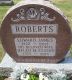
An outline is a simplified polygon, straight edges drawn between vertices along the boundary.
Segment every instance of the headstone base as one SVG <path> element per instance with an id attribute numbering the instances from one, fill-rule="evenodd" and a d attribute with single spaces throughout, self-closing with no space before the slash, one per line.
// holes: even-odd
<path id="1" fill-rule="evenodd" d="M 18 65 L 22 64 L 26 66 L 26 65 L 30 65 L 34 64 L 35 65 L 36 64 L 37 65 L 41 64 L 44 65 L 42 64 L 51 65 L 47 63 L 18 63 L 15 61 L 6 53 L 3 59 L 2 60 L 1 64 L 0 65 L 0 66 L 5 67 L 11 67 L 12 68 L 16 66 L 17 65 Z M 69 53 L 67 54 L 70 54 L 66 56 L 65 59 L 62 60 L 59 64 L 67 63 L 72 63 L 72 57 L 68 56 L 71 54 Z M 58 65 L 58 64 L 57 64 L 57 65 Z"/>
<path id="2" fill-rule="evenodd" d="M 71 69 L 72 71 L 72 66 L 71 68 L 72 64 L 71 65 L 72 61 L 72 58 L 71 57 L 67 57 L 63 60 L 65 61 L 62 61 L 62 62 L 58 64 L 54 64 L 42 63 L 17 63 L 6 53 L 0 65 L 0 67 L 7 67 L 12 68 L 14 72 L 10 75 L 12 76 L 10 77 L 15 78 L 16 76 L 17 71 L 20 71 L 18 70 L 23 71 L 28 68 L 38 68 L 49 69 L 53 69 L 51 70 L 55 69 L 56 70 L 61 69 L 70 70 Z M 66 64 L 65 65 L 65 63 L 66 63 Z"/>

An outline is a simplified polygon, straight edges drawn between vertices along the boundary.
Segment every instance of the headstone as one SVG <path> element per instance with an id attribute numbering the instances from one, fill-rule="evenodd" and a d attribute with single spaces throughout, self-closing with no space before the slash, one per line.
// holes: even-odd
<path id="1" fill-rule="evenodd" d="M 25 0 L 27 1 L 24 1 L 19 4 L 18 4 L 10 9 L 7 13 L 7 14 L 4 19 L 1 26 L 1 39 L 3 46 L 6 51 L 12 58 L 18 62 L 31 63 L 56 63 L 62 60 L 65 56 L 70 48 L 71 44 L 71 30 L 68 23 L 67 19 L 60 10 L 53 5 L 48 2 L 48 1 L 34 0 L 30 1 L 30 3 L 29 4 L 29 0 Z M 41 1 L 42 2 L 38 2 L 40 1 Z"/>
<path id="2" fill-rule="evenodd" d="M 4 4 L 9 4 L 13 3 L 13 0 L 0 0 L 0 4 L 6 3 Z"/>

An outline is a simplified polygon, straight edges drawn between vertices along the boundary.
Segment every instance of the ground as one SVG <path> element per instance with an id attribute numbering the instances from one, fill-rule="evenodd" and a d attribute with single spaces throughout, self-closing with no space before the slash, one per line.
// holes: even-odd
<path id="1" fill-rule="evenodd" d="M 56 5 L 58 7 L 64 12 L 65 16 L 67 16 L 68 19 L 70 24 L 71 30 L 72 28 L 72 0 L 52 0 L 54 5 Z M 0 6 L 0 25 L 5 14 L 10 7 L 13 7 L 11 6 Z M 0 61 L 1 61 L 4 55 L 4 51 L 1 43 L 0 41 Z M 20 1 L 22 0 L 12 0 L 14 1 L 14 5 L 15 4 Z M 72 46 L 70 50 L 71 50 L 72 53 Z"/>

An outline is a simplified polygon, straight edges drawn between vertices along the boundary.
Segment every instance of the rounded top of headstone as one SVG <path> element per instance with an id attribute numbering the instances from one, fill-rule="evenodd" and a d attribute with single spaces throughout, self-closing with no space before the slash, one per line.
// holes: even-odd
<path id="1" fill-rule="evenodd" d="M 4 48 L 9 55 L 18 62 L 29 62 L 46 63 L 46 62 L 50 63 L 54 63 L 58 62 L 64 58 L 70 48 L 71 42 L 71 30 L 68 23 L 66 18 L 63 14 L 59 9 L 55 7 L 51 4 L 48 5 L 43 3 L 44 2 L 40 3 L 30 2 L 31 3 L 25 2 L 25 4 L 22 3 L 22 2 L 18 4 L 10 9 L 7 13 L 2 23 L 1 28 L 1 40 Z"/>

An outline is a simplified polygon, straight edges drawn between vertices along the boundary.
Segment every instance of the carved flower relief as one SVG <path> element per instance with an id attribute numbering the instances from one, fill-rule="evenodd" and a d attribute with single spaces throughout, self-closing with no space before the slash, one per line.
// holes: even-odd
<path id="1" fill-rule="evenodd" d="M 21 19 L 25 19 L 25 13 L 24 9 L 20 9 L 20 17 Z"/>
<path id="2" fill-rule="evenodd" d="M 49 18 L 49 13 L 46 13 L 44 8 L 41 8 L 40 10 L 41 16 L 41 20 L 53 21 L 56 19 L 55 17 L 51 18 Z"/>
<path id="3" fill-rule="evenodd" d="M 21 20 L 26 20 L 24 19 L 31 20 L 45 20 L 50 21 L 50 22 L 55 20 L 57 18 L 55 17 L 51 18 L 49 17 L 49 13 L 45 11 L 45 9 L 44 8 L 40 8 L 39 12 L 37 9 L 33 8 L 29 8 L 26 13 L 25 10 L 23 8 L 19 10 L 21 11 L 17 14 L 16 13 L 16 18 L 11 18 L 12 21 L 17 22 Z"/>
<path id="4" fill-rule="evenodd" d="M 24 9 L 20 9 L 20 11 L 17 15 L 16 13 L 16 18 L 11 18 L 12 21 L 17 22 L 21 20 L 25 20 L 25 13 Z"/>
<path id="5" fill-rule="evenodd" d="M 32 8 L 30 8 L 27 12 L 27 18 L 28 20 L 37 19 L 38 15 L 38 13 L 36 9 Z"/>

